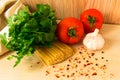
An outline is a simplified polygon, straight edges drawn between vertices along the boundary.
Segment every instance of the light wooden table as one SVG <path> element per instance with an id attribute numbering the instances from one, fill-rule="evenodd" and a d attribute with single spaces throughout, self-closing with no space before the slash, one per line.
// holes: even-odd
<path id="1" fill-rule="evenodd" d="M 95 51 L 95 56 L 92 57 L 94 58 L 87 58 L 86 53 L 83 53 L 82 56 L 86 59 L 90 61 L 92 61 L 93 60 L 93 65 L 87 66 L 86 68 L 84 64 L 86 63 L 84 59 L 83 59 L 79 53 L 80 52 L 79 48 L 80 49 L 82 45 L 82 42 L 78 43 L 80 44 L 73 45 L 74 48 L 78 49 L 78 53 L 77 51 L 74 56 L 66 61 L 65 61 L 54 66 L 46 66 L 42 63 L 41 63 L 40 59 L 39 59 L 34 55 L 30 57 L 25 57 L 19 65 L 15 68 L 12 67 L 14 63 L 15 59 L 11 61 L 9 61 L 6 59 L 9 55 L 14 54 L 15 54 L 15 52 L 11 52 L 6 54 L 2 56 L 0 56 L 0 80 L 119 80 L 120 78 L 120 35 L 120 25 L 118 25 L 104 24 L 103 27 L 100 32 L 103 36 L 105 40 L 105 45 L 103 49 L 96 52 Z M 66 66 L 69 62 L 70 59 L 75 59 L 75 57 L 78 57 L 82 63 L 78 64 L 78 67 L 75 69 L 69 68 L 69 70 L 67 70 L 67 66 Z M 97 66 L 99 66 L 105 63 L 107 69 L 104 70 L 94 65 L 94 61 L 99 65 Z M 74 72 L 75 72 L 78 74 L 73 75 L 75 76 L 70 77 L 71 73 Z M 97 72 L 97 75 L 91 76 L 93 75 L 89 75 L 93 72 Z M 72 61 L 72 63 L 70 63 L 72 66 L 77 64 L 76 62 Z M 89 69 L 92 66 L 94 67 L 93 70 Z M 94 60 L 95 58 L 99 60 L 97 61 Z M 59 78 L 55 77 L 57 76 L 61 76 Z M 84 73 L 83 75 L 78 73 L 80 73 Z M 64 75 L 61 74 L 65 74 L 65 78 Z M 101 52 L 104 51 L 104 53 Z M 107 59 L 108 61 L 108 62 L 106 61 Z M 88 74 L 88 76 L 86 75 Z M 67 76 L 68 74 L 69 76 Z M 53 68 L 54 67 L 56 68 Z M 49 72 L 46 72 L 47 71 Z M 87 74 L 86 73 L 87 71 Z"/>

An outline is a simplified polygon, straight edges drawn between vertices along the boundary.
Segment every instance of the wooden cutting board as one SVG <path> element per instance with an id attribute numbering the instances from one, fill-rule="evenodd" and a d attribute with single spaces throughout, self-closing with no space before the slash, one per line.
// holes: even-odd
<path id="1" fill-rule="evenodd" d="M 103 36 L 106 42 L 104 48 L 101 50 L 93 52 L 86 50 L 83 46 L 81 41 L 79 44 L 73 45 L 73 47 L 77 49 L 77 51 L 74 56 L 67 60 L 62 63 L 50 66 L 45 66 L 41 61 L 36 55 L 34 55 L 30 57 L 25 57 L 17 67 L 13 68 L 13 67 L 15 60 L 15 59 L 11 61 L 7 60 L 7 57 L 10 55 L 15 54 L 15 52 L 10 52 L 2 56 L 0 56 L 0 79 L 3 80 L 119 80 L 120 78 L 120 39 L 119 35 L 120 33 L 120 25 L 118 25 L 104 24 L 103 27 L 100 32 Z"/>

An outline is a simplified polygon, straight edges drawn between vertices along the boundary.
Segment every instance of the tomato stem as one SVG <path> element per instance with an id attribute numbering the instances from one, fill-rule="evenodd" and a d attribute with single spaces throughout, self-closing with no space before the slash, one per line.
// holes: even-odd
<path id="1" fill-rule="evenodd" d="M 68 31 L 68 35 L 71 37 L 75 37 L 76 35 L 76 30 L 74 28 L 70 28 Z"/>
<path id="2" fill-rule="evenodd" d="M 96 18 L 92 16 L 88 15 L 88 20 L 90 24 L 90 27 L 93 28 L 95 26 L 96 22 Z"/>

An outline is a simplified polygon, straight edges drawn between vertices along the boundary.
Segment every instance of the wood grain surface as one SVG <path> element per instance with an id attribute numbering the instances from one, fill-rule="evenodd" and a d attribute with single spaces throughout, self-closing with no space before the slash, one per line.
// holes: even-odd
<path id="1" fill-rule="evenodd" d="M 45 66 L 36 55 L 33 55 L 29 57 L 27 56 L 24 57 L 21 62 L 17 67 L 13 68 L 14 62 L 15 64 L 16 59 L 10 60 L 12 61 L 7 60 L 8 56 L 15 54 L 15 52 L 10 52 L 1 56 L 0 57 L 0 80 L 120 80 L 120 41 L 120 36 L 119 38 L 120 30 L 120 25 L 104 24 L 100 32 L 103 36 L 105 40 L 105 44 L 103 48 L 104 49 L 98 50 L 100 51 L 95 52 L 94 56 L 87 55 L 91 53 L 92 52 L 88 52 L 88 50 L 86 54 L 86 49 L 81 48 L 82 45 L 81 42 L 75 45 L 72 46 L 77 50 L 74 56 L 73 56 L 69 59 L 61 63 L 55 65 L 49 66 Z M 93 76 L 92 73 L 95 73 L 93 72 L 97 72 L 97 74 Z M 103 67 L 104 64 L 107 67 Z M 71 76 L 72 73 L 76 73 L 74 74 Z M 115 36 L 114 38 L 110 36 Z M 89 64 L 92 62 L 94 64 Z M 79 53 L 82 52 L 82 54 Z M 88 61 L 90 62 L 85 62 Z M 87 64 L 88 66 L 85 65 Z M 97 66 L 95 65 L 98 64 Z M 69 67 L 68 65 L 69 63 Z M 77 67 L 76 65 L 77 63 Z"/>
<path id="2" fill-rule="evenodd" d="M 120 8 L 119 3 L 120 5 L 120 0 L 21 0 L 23 3 L 29 5 L 32 10 L 35 10 L 35 5 L 39 3 L 42 3 L 51 5 L 52 8 L 56 11 L 56 15 L 58 19 L 63 19 L 63 18 L 72 16 L 78 18 L 79 18 L 80 14 L 85 10 L 91 8 L 95 8 L 99 10 L 103 13 L 104 17 L 104 21 L 105 23 L 109 23 L 120 24 Z"/>

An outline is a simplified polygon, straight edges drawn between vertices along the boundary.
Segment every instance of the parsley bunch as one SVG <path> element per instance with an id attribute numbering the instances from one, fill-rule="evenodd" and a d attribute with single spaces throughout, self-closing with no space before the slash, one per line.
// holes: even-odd
<path id="1" fill-rule="evenodd" d="M 23 57 L 26 55 L 30 55 L 34 53 L 35 49 L 35 46 L 41 46 L 41 47 L 43 46 L 50 47 L 55 39 L 55 31 L 57 26 L 55 14 L 53 10 L 49 5 L 45 4 L 37 4 L 36 7 L 36 11 L 32 13 L 30 13 L 28 7 L 26 6 L 24 10 L 20 10 L 19 13 L 14 15 L 14 16 L 9 18 L 8 20 L 9 32 L 9 36 L 8 40 L 9 39 L 6 45 L 6 46 L 9 50 L 16 51 L 17 51 L 17 55 L 13 55 L 8 58 L 9 59 L 13 58 L 14 56 L 17 60 L 14 65 L 14 67 L 18 65 Z"/>

